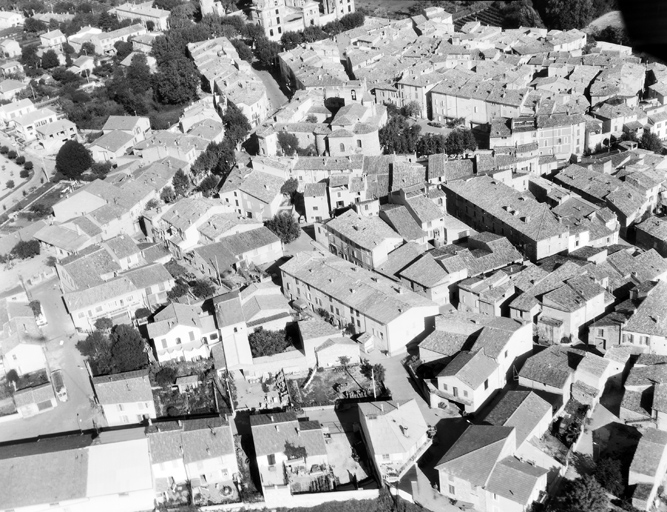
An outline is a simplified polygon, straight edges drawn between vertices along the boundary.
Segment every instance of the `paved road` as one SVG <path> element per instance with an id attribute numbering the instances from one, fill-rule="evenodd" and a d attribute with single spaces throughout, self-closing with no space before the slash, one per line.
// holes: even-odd
<path id="1" fill-rule="evenodd" d="M 45 347 L 48 363 L 51 370 L 58 368 L 62 369 L 68 396 L 68 402 L 59 402 L 56 408 L 33 417 L 0 424 L 0 442 L 35 437 L 60 432 L 75 431 L 80 428 L 87 429 L 93 428 L 93 418 L 98 426 L 107 426 L 102 414 L 91 407 L 92 387 L 81 356 L 75 345 L 78 339 L 74 327 L 62 301 L 60 290 L 54 287 L 58 280 L 54 278 L 30 290 L 31 298 L 40 301 L 48 323 L 42 330 L 47 340 Z"/>
<path id="2" fill-rule="evenodd" d="M 254 70 L 266 87 L 268 98 L 271 104 L 271 112 L 275 112 L 279 108 L 285 104 L 288 100 L 281 90 L 279 85 L 273 77 L 268 71 L 255 69 Z"/>

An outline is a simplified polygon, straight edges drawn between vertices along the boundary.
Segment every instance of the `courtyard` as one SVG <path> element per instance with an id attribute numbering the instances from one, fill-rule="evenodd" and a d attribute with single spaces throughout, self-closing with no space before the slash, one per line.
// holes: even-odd
<path id="1" fill-rule="evenodd" d="M 331 405 L 342 399 L 365 399 L 373 396 L 372 382 L 361 374 L 359 365 L 344 369 L 340 367 L 329 369 L 318 368 L 310 383 L 305 387 L 306 379 L 288 379 L 288 388 L 293 404 L 301 406 L 310 406 Z M 378 397 L 382 394 L 383 389 L 380 383 L 375 382 L 375 391 Z"/>
<path id="2" fill-rule="evenodd" d="M 325 435 L 326 441 L 326 447 L 329 464 L 334 474 L 337 486 L 342 486 L 364 481 L 371 476 L 371 471 L 369 467 L 370 461 L 365 457 L 366 453 L 360 436 L 356 433 L 347 433 L 343 432 L 331 433 Z"/>

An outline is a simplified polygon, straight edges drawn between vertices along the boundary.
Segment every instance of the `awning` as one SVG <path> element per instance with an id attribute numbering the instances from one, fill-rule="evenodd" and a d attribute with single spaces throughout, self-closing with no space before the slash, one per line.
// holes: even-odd
<path id="1" fill-rule="evenodd" d="M 308 306 L 306 302 L 304 300 L 300 299 L 295 299 L 293 302 L 293 307 L 300 310 L 306 309 Z"/>

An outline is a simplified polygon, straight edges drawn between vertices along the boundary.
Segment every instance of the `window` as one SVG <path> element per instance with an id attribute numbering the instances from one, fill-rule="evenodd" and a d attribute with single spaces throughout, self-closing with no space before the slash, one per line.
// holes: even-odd
<path id="1" fill-rule="evenodd" d="M 280 27 L 278 27 L 278 33 L 281 34 L 282 32 L 282 28 Z"/>
<path id="2" fill-rule="evenodd" d="M 276 461 L 275 456 L 274 454 L 268 454 L 267 457 L 268 464 L 271 466 L 275 465 Z"/>
<path id="3" fill-rule="evenodd" d="M 368 210 L 369 208 L 368 204 L 367 206 L 366 204 L 364 207 L 365 210 Z"/>
<path id="4" fill-rule="evenodd" d="M 504 357 L 507 358 L 508 356 L 508 351 L 506 350 L 504 354 Z"/>
<path id="5" fill-rule="evenodd" d="M 334 311 L 334 307 L 332 304 L 330 307 L 330 312 L 333 313 Z"/>
<path id="6" fill-rule="evenodd" d="M 121 404 L 117 404 L 117 408 L 119 412 L 122 412 L 123 410 L 123 405 Z"/>
<path id="7" fill-rule="evenodd" d="M 388 454 L 382 454 L 382 459 L 386 461 L 390 460 L 390 455 Z"/>
<path id="8" fill-rule="evenodd" d="M 345 152 L 345 147 L 344 143 L 340 143 L 340 150 L 341 152 Z"/>
<path id="9" fill-rule="evenodd" d="M 95 309 L 95 310 L 97 313 L 102 312 L 102 306 L 97 306 Z"/>
<path id="10" fill-rule="evenodd" d="M 362 142 L 361 140 L 357 140 L 357 146 L 358 148 L 362 148 Z"/>
<path id="11" fill-rule="evenodd" d="M 455 495 L 455 487 L 453 485 L 449 485 L 448 488 L 449 488 L 448 490 L 450 495 Z"/>
<path id="12" fill-rule="evenodd" d="M 162 348 L 166 348 L 167 346 L 167 341 L 166 339 L 162 339 L 161 341 L 162 345 Z"/>
<path id="13" fill-rule="evenodd" d="M 463 393 L 464 397 L 468 397 L 468 392 L 467 390 L 463 390 Z"/>
<path id="14" fill-rule="evenodd" d="M 649 337 L 647 336 L 641 336 L 640 339 L 640 344 L 643 344 L 647 346 L 649 345 Z"/>
<path id="15" fill-rule="evenodd" d="M 217 333 L 213 333 L 209 335 L 211 341 L 212 340 L 216 340 L 218 339 L 218 335 Z"/>
<path id="16" fill-rule="evenodd" d="M 313 210 L 316 211 L 318 211 L 318 206 L 313 206 Z"/>
<path id="17" fill-rule="evenodd" d="M 194 331 L 190 331 L 189 333 L 189 337 L 190 341 L 194 341 L 195 337 Z"/>
<path id="18" fill-rule="evenodd" d="M 279 15 L 280 13 L 279 9 L 276 9 L 275 12 L 276 15 Z"/>
<path id="19" fill-rule="evenodd" d="M 361 327 L 361 323 L 359 319 L 357 319 L 357 326 L 360 327 Z"/>
<path id="20" fill-rule="evenodd" d="M 234 333 L 237 333 L 238 332 L 238 328 L 236 327 L 234 327 Z"/>
<path id="21" fill-rule="evenodd" d="M 290 290 L 291 288 L 290 284 L 288 283 L 286 284 L 287 290 Z"/>
<path id="22" fill-rule="evenodd" d="M 177 337 L 176 340 L 176 344 L 180 345 L 182 342 L 180 337 Z"/>
<path id="23" fill-rule="evenodd" d="M 357 99 L 356 95 L 356 91 L 355 90 L 351 90 L 351 98 L 352 100 L 356 100 Z"/>
<path id="24" fill-rule="evenodd" d="M 602 337 L 604 336 L 604 329 L 597 329 L 597 336 Z"/>
<path id="25" fill-rule="evenodd" d="M 274 36 L 274 34 L 273 29 L 270 29 L 270 36 Z"/>
<path id="26" fill-rule="evenodd" d="M 340 316 L 340 312 L 338 308 L 335 308 L 336 314 L 336 315 Z"/>
<path id="27" fill-rule="evenodd" d="M 448 387 L 446 383 L 443 383 L 443 389 L 446 390 L 448 389 Z"/>
<path id="28" fill-rule="evenodd" d="M 484 389 L 487 390 L 489 385 L 488 380 L 489 379 L 485 380 L 484 385 Z"/>

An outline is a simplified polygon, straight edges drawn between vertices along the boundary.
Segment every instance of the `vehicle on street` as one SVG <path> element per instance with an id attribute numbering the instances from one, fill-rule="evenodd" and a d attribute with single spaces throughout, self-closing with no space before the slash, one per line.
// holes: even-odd
<path id="1" fill-rule="evenodd" d="M 66 402 L 68 399 L 67 391 L 64 383 L 63 374 L 61 369 L 56 369 L 51 372 L 51 381 L 55 391 L 56 395 L 61 402 Z"/>

